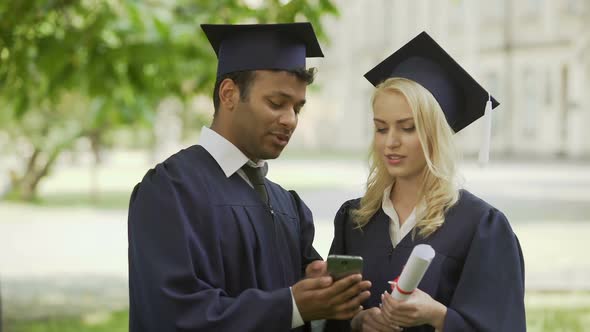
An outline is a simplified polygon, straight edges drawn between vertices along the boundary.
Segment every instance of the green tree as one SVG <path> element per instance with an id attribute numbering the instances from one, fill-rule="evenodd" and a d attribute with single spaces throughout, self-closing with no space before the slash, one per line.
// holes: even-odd
<path id="1" fill-rule="evenodd" d="M 138 1 L 127 0 L 25 0 L 23 1 L 0 1 L 0 129 L 8 139 L 11 147 L 24 166 L 10 171 L 11 187 L 7 197 L 20 200 L 32 200 L 36 198 L 38 185 L 51 171 L 61 153 L 69 149 L 81 138 L 89 139 L 94 150 L 98 150 L 110 130 L 131 127 L 151 128 L 157 103 L 167 96 L 177 96 L 184 100 L 197 94 L 210 94 L 215 78 L 215 56 L 199 27 L 201 23 L 276 22 L 311 21 L 320 36 L 324 35 L 321 23 L 322 15 L 338 13 L 331 0 L 294 0 L 290 1 L 268 0 L 255 1 L 225 0 L 214 1 L 196 0 L 169 1 L 165 0 Z"/>

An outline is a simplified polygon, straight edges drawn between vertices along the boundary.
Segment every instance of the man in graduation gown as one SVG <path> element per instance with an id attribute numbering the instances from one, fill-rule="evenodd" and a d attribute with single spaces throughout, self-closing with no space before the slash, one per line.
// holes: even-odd
<path id="1" fill-rule="evenodd" d="M 325 318 L 349 319 L 360 310 L 360 304 L 369 297 L 370 283 L 357 274 L 334 282 L 326 273 L 326 266 L 312 246 L 314 231 L 311 212 L 294 191 L 289 191 L 264 178 L 267 168 L 265 160 L 277 158 L 288 142 L 297 124 L 297 116 L 305 101 L 306 86 L 313 80 L 313 70 L 305 69 L 305 58 L 323 56 L 310 23 L 256 25 L 206 25 L 202 26 L 218 57 L 217 80 L 214 91 L 214 118 L 211 128 L 203 128 L 199 143 L 177 153 L 147 172 L 141 183 L 132 192 L 128 218 L 129 259 L 130 331 L 280 331 L 309 328 L 304 322 Z"/>

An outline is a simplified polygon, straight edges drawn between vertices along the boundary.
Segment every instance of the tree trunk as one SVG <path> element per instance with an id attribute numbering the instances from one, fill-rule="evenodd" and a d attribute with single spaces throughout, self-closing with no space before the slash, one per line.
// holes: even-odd
<path id="1" fill-rule="evenodd" d="M 36 190 L 34 183 L 39 181 L 35 181 L 37 170 L 39 159 L 42 153 L 36 146 L 33 152 L 27 161 L 25 171 L 20 176 L 15 170 L 11 170 L 10 174 L 11 180 L 11 185 L 6 197 L 12 200 L 18 200 L 31 201 L 35 198 Z"/>
<path id="2" fill-rule="evenodd" d="M 49 158 L 45 161 L 41 161 L 34 155 L 29 160 L 30 163 L 34 157 L 37 159 L 30 164 L 34 167 L 27 167 L 24 174 L 19 177 L 17 176 L 13 178 L 11 187 L 7 194 L 7 198 L 20 201 L 33 201 L 37 199 L 38 189 L 40 181 L 48 174 L 51 167 L 59 154 L 56 154 L 54 158 Z"/>
<path id="3" fill-rule="evenodd" d="M 76 135 L 56 146 L 49 152 L 44 152 L 37 146 L 27 161 L 27 166 L 24 173 L 19 176 L 16 171 L 11 171 L 11 186 L 6 195 L 9 200 L 26 201 L 30 202 L 38 199 L 38 190 L 39 184 L 50 172 L 60 154 L 74 142 L 77 138 L 81 137 L 81 133 Z"/>
<path id="4" fill-rule="evenodd" d="M 89 136 L 90 140 L 92 153 L 94 158 L 94 162 L 90 170 L 90 196 L 92 203 L 97 204 L 99 199 L 100 194 L 99 177 L 99 167 L 102 161 L 100 153 L 101 153 L 101 131 L 97 131 Z"/>

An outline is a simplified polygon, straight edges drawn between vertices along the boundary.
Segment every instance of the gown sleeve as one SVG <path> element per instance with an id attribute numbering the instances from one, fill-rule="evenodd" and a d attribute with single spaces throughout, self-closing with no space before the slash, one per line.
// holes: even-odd
<path id="1" fill-rule="evenodd" d="M 330 249 L 328 254 L 346 254 L 345 239 L 344 233 L 344 229 L 348 219 L 350 205 L 349 201 L 343 204 L 337 212 L 334 219 L 334 235 Z"/>
<path id="2" fill-rule="evenodd" d="M 180 180 L 166 173 L 161 165 L 147 174 L 132 194 L 128 218 L 130 317 L 130 331 L 164 332 L 169 331 L 285 331 L 291 329 L 292 301 L 289 287 L 270 291 L 250 288 L 233 297 L 221 286 L 230 278 L 240 278 L 240 276 L 227 276 L 224 272 L 222 253 L 219 247 L 219 235 L 214 222 L 194 211 L 199 205 L 187 207 L 188 202 L 200 199 L 193 189 L 174 185 Z"/>
<path id="3" fill-rule="evenodd" d="M 524 303 L 524 261 L 520 245 L 505 216 L 499 210 L 491 209 L 478 224 L 468 252 L 458 284 L 447 310 L 443 331 L 526 331 L 526 325 Z"/>
<path id="4" fill-rule="evenodd" d="M 313 243 L 315 231 L 312 213 L 305 203 L 303 202 L 295 191 L 290 191 L 295 201 L 299 218 L 300 229 L 301 229 L 300 243 L 302 255 L 301 259 L 302 265 L 302 276 L 304 276 L 307 265 L 316 260 L 322 260 L 322 258 L 313 246 Z"/>
<path id="5" fill-rule="evenodd" d="M 334 219 L 334 237 L 328 254 L 347 254 L 345 244 L 344 228 L 348 219 L 349 207 L 350 206 L 349 202 L 345 202 L 337 212 Z M 326 320 L 323 331 L 326 332 L 344 332 L 351 331 L 351 325 L 350 327 L 351 320 Z"/>

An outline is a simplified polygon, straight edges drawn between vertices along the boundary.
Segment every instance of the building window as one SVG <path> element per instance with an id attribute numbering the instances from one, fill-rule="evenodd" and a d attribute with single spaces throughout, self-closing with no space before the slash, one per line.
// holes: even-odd
<path id="1" fill-rule="evenodd" d="M 484 20 L 497 21 L 502 20 L 505 15 L 505 2 L 508 0 L 501 0 L 496 2 L 492 5 L 488 5 L 483 1 L 480 6 L 481 15 Z"/>
<path id="2" fill-rule="evenodd" d="M 524 112 L 523 125 L 524 138 L 534 139 L 536 135 L 536 120 L 539 115 L 539 107 L 538 84 L 539 84 L 537 76 L 534 70 L 530 68 L 526 68 L 523 73 L 523 82 L 524 84 L 522 97 L 523 97 Z"/>
<path id="3" fill-rule="evenodd" d="M 527 1 L 520 2 L 516 5 L 520 4 L 521 8 L 521 15 L 527 19 L 531 19 L 533 20 L 539 18 L 540 14 L 542 13 L 542 9 L 545 4 L 545 0 L 525 0 Z"/>
<path id="4" fill-rule="evenodd" d="M 584 11 L 584 2 L 579 0 L 567 0 L 562 2 L 562 11 L 568 15 L 581 15 Z"/>
<path id="5" fill-rule="evenodd" d="M 466 8 L 465 1 L 463 0 L 451 0 L 450 13 L 450 19 L 451 25 L 452 25 L 456 27 L 462 27 L 463 24 L 466 16 Z"/>
<path id="6" fill-rule="evenodd" d="M 544 5 L 545 0 L 528 0 L 526 1 L 527 11 L 533 13 L 538 13 Z"/>
<path id="7" fill-rule="evenodd" d="M 553 90 L 554 88 L 552 77 L 551 69 L 549 67 L 546 71 L 545 89 L 544 100 L 546 106 L 550 106 L 552 104 L 554 91 Z M 546 109 L 550 109 L 549 107 Z"/>

